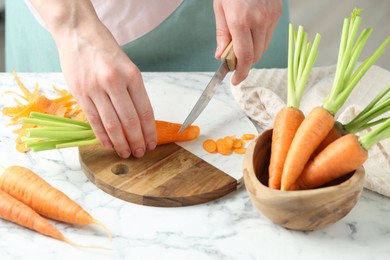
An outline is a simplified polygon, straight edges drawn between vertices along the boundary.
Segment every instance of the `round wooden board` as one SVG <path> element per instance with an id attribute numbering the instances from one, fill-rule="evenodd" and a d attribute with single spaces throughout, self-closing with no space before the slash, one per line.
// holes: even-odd
<path id="1" fill-rule="evenodd" d="M 113 196 L 129 202 L 150 206 L 173 207 L 192 205 L 208 202 L 219 198 L 228 194 L 237 189 L 239 185 L 237 180 L 194 155 L 178 145 L 174 143 L 170 144 L 159 146 L 153 151 L 148 153 L 141 159 L 132 158 L 124 159 L 120 158 L 113 150 L 108 150 L 103 148 L 99 145 L 91 146 L 84 146 L 79 148 L 79 154 L 82 170 L 95 185 L 107 193 Z"/>

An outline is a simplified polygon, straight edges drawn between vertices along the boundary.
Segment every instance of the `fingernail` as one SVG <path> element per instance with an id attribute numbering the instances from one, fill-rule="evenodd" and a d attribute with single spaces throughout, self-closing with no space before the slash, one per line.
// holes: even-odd
<path id="1" fill-rule="evenodd" d="M 131 155 L 130 151 L 126 150 L 126 151 L 119 152 L 118 155 L 123 158 L 127 158 Z"/>
<path id="2" fill-rule="evenodd" d="M 150 142 L 149 144 L 148 142 L 147 149 L 150 150 L 154 150 L 156 147 L 156 142 Z"/>
<path id="3" fill-rule="evenodd" d="M 139 158 L 143 156 L 144 154 L 144 149 L 140 148 L 139 148 L 135 150 L 134 155 L 136 158 Z"/>

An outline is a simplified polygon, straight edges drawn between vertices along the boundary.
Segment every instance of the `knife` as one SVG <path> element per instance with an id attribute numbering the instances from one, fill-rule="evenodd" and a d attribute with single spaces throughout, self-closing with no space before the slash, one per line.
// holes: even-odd
<path id="1" fill-rule="evenodd" d="M 195 105 L 189 114 L 179 130 L 179 133 L 183 131 L 194 122 L 205 108 L 213 96 L 223 80 L 228 73 L 230 71 L 234 70 L 236 65 L 236 58 L 234 53 L 233 48 L 232 42 L 230 42 L 224 51 L 221 56 L 222 62 L 219 68 L 215 73 L 208 84 Z"/>

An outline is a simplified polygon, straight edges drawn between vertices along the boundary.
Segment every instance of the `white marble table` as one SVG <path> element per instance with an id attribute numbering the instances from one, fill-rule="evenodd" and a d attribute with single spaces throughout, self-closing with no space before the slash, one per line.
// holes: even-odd
<path id="1" fill-rule="evenodd" d="M 76 227 L 54 222 L 55 226 L 69 238 L 81 244 L 92 244 L 112 248 L 111 251 L 80 249 L 37 233 L 0 219 L 0 259 L 31 259 L 35 257 L 41 259 L 241 259 L 368 259 L 390 259 L 390 199 L 369 191 L 365 190 L 355 208 L 345 217 L 337 223 L 325 229 L 311 232 L 300 232 L 287 230 L 273 224 L 254 208 L 244 187 L 221 199 L 200 205 L 177 208 L 164 208 L 143 206 L 122 201 L 105 193 L 92 184 L 81 171 L 76 148 L 34 153 L 21 154 L 15 150 L 15 136 L 7 126 L 8 118 L 0 114 L 0 165 L 6 167 L 13 164 L 22 165 L 40 173 L 44 179 L 67 194 L 95 217 L 103 222 L 113 232 L 113 241 L 109 242 L 103 232 L 97 227 Z M 148 88 L 163 88 L 168 90 L 173 86 L 183 90 L 183 96 L 186 92 L 199 94 L 210 78 L 211 73 L 144 73 L 144 79 Z M 49 95 L 52 90 L 51 85 L 61 88 L 66 88 L 61 74 L 19 74 L 23 82 L 31 88 L 37 81 L 43 91 Z M 218 107 L 222 103 L 234 112 L 235 118 L 245 126 L 245 118 L 231 96 L 227 79 L 216 95 L 215 101 Z M 17 88 L 11 74 L 0 74 L 0 93 Z M 6 96 L 1 96 L 0 109 L 10 101 Z M 239 178 L 240 173 L 234 170 L 232 174 Z M 209 117 L 214 117 L 216 112 L 210 112 Z"/>

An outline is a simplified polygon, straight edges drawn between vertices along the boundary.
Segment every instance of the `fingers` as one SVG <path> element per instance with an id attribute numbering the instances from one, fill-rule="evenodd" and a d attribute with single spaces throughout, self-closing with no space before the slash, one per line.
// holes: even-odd
<path id="1" fill-rule="evenodd" d="M 119 81 L 105 79 L 100 82 L 94 82 L 94 86 L 89 85 L 89 87 L 82 96 L 77 90 L 77 99 L 86 115 L 87 119 L 90 123 L 99 142 L 106 148 L 114 148 L 117 153 L 120 157 L 127 158 L 131 155 L 138 158 L 144 156 L 146 150 L 151 150 L 155 149 L 157 142 L 157 137 L 153 110 L 143 83 L 141 75 L 139 71 L 133 67 L 133 72 L 127 73 L 127 80 Z"/>
<path id="2" fill-rule="evenodd" d="M 231 81 L 232 85 L 237 85 L 246 78 L 252 65 L 260 60 L 263 54 L 267 49 L 271 41 L 273 31 L 281 14 L 281 0 L 252 0 L 242 1 L 220 0 L 214 0 L 214 9 L 216 18 L 217 34 L 217 46 L 222 46 L 226 47 L 225 43 L 232 39 L 234 51 L 237 59 L 236 69 Z M 217 48 L 216 54 L 216 58 L 220 58 L 220 54 L 224 51 Z"/>
<path id="3" fill-rule="evenodd" d="M 216 23 L 216 43 L 217 45 L 215 54 L 215 58 L 217 59 L 221 59 L 221 56 L 224 50 L 227 46 L 231 40 L 229 29 L 227 25 L 225 16 L 224 11 L 222 7 L 223 6 L 218 3 L 218 1 L 214 1 L 214 8 Z"/>

